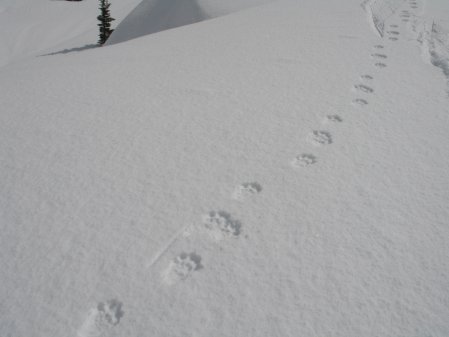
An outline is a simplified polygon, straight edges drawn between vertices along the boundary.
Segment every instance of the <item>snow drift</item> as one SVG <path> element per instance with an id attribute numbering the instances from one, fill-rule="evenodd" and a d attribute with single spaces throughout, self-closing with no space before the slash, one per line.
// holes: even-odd
<path id="1" fill-rule="evenodd" d="M 228 1 L 224 3 L 216 0 L 143 0 L 118 26 L 106 44 L 113 44 L 126 41 L 131 39 L 165 30 L 198 22 L 211 18 L 224 15 L 233 12 L 254 6 L 270 2 L 270 0 L 254 0 Z"/>
<path id="2" fill-rule="evenodd" d="M 38 0 L 0 0 L 0 66 L 32 56 L 36 56 L 61 50 L 75 48 L 81 50 L 86 46 L 96 43 L 98 34 L 97 21 L 96 17 L 99 13 L 98 8 L 98 1 L 93 0 L 77 2 Z M 139 0 L 122 0 L 114 1 L 111 7 L 114 19 L 121 20 L 136 6 Z"/>

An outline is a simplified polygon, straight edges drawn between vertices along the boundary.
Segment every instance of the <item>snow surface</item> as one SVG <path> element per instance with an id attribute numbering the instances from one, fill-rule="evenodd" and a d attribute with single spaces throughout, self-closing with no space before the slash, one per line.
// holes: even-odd
<path id="1" fill-rule="evenodd" d="M 229 0 L 225 1 L 217 0 L 143 0 L 120 24 L 108 40 L 107 44 L 113 44 L 123 42 L 135 38 L 169 29 L 195 23 L 255 6 L 267 3 L 275 0 Z"/>
<path id="2" fill-rule="evenodd" d="M 17 61 L 27 57 L 47 53 L 77 51 L 94 47 L 98 39 L 97 25 L 98 5 L 98 0 L 84 0 L 80 2 L 74 2 L 59 0 L 0 0 L 0 67 L 9 63 Z M 120 0 L 113 3 L 110 9 L 114 13 L 113 17 L 119 20 L 123 19 L 139 1 L 137 0 Z"/>
<path id="3" fill-rule="evenodd" d="M 83 33 L 77 37 L 47 34 L 40 40 L 24 33 L 18 49 L 6 49 L 8 62 L 0 69 L 0 231 L 0 336 L 12 337 L 235 336 L 449 337 L 449 112 L 448 79 L 444 71 L 447 46 L 447 1 L 404 0 L 390 15 L 377 15 L 385 30 L 381 37 L 367 9 L 389 6 L 389 1 L 327 0 L 278 1 L 277 2 L 106 47 L 37 57 L 41 50 L 55 51 L 91 43 Z M 0 1 L 2 9 L 20 2 Z M 45 2 L 45 6 L 63 6 L 60 2 Z M 59 24 L 73 20 L 60 15 Z M 3 9 L 1 22 L 11 14 Z M 24 27 L 31 33 L 35 21 Z M 28 50 L 24 41 L 34 41 Z M 87 22 L 79 31 L 88 32 Z"/>

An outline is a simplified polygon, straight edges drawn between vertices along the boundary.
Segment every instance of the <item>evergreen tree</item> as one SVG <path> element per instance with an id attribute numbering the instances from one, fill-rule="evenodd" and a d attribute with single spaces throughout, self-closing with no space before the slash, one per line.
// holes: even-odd
<path id="1" fill-rule="evenodd" d="M 96 18 L 101 22 L 98 24 L 100 33 L 99 34 L 99 39 L 98 43 L 99 45 L 103 45 L 107 40 L 113 31 L 111 28 L 111 22 L 115 20 L 115 19 L 110 16 L 110 14 L 109 10 L 110 4 L 108 0 L 100 0 L 100 5 L 99 10 L 100 8 L 101 14 Z"/>

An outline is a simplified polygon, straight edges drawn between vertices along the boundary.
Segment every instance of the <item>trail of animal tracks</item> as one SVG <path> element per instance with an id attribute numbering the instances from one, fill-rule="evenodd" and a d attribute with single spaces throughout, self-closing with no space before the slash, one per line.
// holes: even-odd
<path id="1" fill-rule="evenodd" d="M 0 36 L 3 59 L 0 74 L 0 285 L 0 336 L 55 337 L 178 337 L 321 336 L 350 337 L 447 337 L 449 333 L 449 180 L 448 27 L 444 19 L 449 3 L 437 0 L 353 0 L 251 1 L 221 3 L 214 0 L 122 3 L 112 45 L 93 49 L 89 20 L 81 21 L 92 8 L 92 2 L 46 2 L 33 14 L 19 14 L 28 0 L 16 2 L 0 0 L 0 27 L 10 29 L 7 38 Z M 80 24 L 70 37 L 53 31 L 55 23 Z M 63 10 L 71 18 L 55 15 Z M 31 34 L 43 31 L 41 40 Z"/>

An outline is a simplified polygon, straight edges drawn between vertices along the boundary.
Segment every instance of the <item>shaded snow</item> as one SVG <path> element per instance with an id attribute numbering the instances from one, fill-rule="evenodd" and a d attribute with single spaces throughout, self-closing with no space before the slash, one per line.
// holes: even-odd
<path id="1" fill-rule="evenodd" d="M 131 39 L 165 30 L 206 20 L 215 17 L 224 15 L 250 7 L 267 3 L 274 0 L 252 0 L 226 1 L 226 2 L 214 0 L 143 0 L 118 26 L 109 39 L 107 44 L 113 44 L 126 41 Z"/>
<path id="2" fill-rule="evenodd" d="M 125 41 L 134 38 L 168 29 L 177 27 L 202 21 L 208 18 L 207 14 L 201 9 L 196 0 L 144 0 L 117 28 L 108 41 L 108 44 L 112 44 Z"/>
<path id="3" fill-rule="evenodd" d="M 77 2 L 50 0 L 0 0 L 0 66 L 29 57 L 35 57 L 43 54 L 65 50 L 70 51 L 81 50 L 85 47 L 96 43 L 98 39 L 97 25 L 98 1 L 94 0 L 86 0 Z M 121 0 L 112 2 L 111 9 L 114 18 L 119 21 L 124 18 L 139 0 Z"/>

